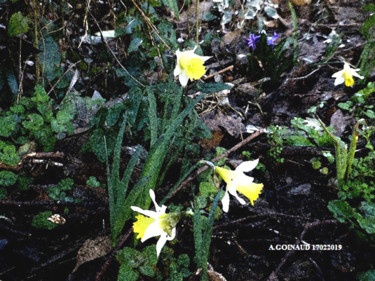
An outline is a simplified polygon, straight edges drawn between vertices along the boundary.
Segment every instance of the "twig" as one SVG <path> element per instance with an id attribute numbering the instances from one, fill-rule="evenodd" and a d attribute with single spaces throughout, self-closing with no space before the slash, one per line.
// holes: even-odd
<path id="1" fill-rule="evenodd" d="M 254 133 L 224 153 L 210 160 L 211 162 L 215 162 L 227 156 L 231 153 L 235 151 L 249 142 L 260 135 L 266 131 L 262 129 L 257 132 Z M 175 191 L 171 193 L 168 199 L 170 199 L 175 196 L 175 194 L 194 179 L 208 168 L 207 164 L 196 171 L 193 175 L 189 177 L 178 186 Z"/>
<path id="2" fill-rule="evenodd" d="M 64 153 L 62 152 L 56 151 L 58 152 L 34 152 L 26 154 L 22 156 L 21 157 L 21 161 L 20 161 L 15 165 L 11 166 L 0 162 L 0 168 L 10 170 L 20 170 L 23 163 L 27 158 L 33 158 L 35 161 L 35 158 L 50 158 L 54 159 L 59 158 L 64 158 Z"/>
<path id="3" fill-rule="evenodd" d="M 232 65 L 230 66 L 229 66 L 219 71 L 214 73 L 202 78 L 204 80 L 206 80 L 215 76 L 216 75 L 223 73 L 227 71 L 229 71 L 233 70 L 234 66 Z"/>

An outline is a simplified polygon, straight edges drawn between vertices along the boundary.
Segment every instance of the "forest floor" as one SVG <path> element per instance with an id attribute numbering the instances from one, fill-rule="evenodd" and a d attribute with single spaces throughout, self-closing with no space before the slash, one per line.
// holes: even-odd
<path id="1" fill-rule="evenodd" d="M 233 89 L 207 95 L 196 107 L 202 121 L 209 127 L 215 137 L 199 142 L 202 157 L 219 146 L 228 150 L 255 133 L 254 138 L 226 157 L 228 163 L 247 159 L 241 151 L 249 151 L 253 159 L 258 158 L 264 167 L 253 172 L 253 176 L 265 186 L 254 206 L 231 201 L 230 211 L 221 215 L 214 225 L 209 259 L 211 280 L 355 280 L 358 274 L 374 269 L 375 247 L 360 238 L 348 223 L 341 223 L 333 217 L 327 206 L 331 200 L 337 199 L 336 174 L 335 164 L 322 157 L 322 151 L 329 151 L 334 156 L 334 147 L 296 146 L 270 141 L 270 134 L 262 130 L 273 124 L 276 131 L 291 127 L 291 121 L 295 118 L 313 117 L 309 110 L 316 107 L 315 112 L 326 125 L 335 128 L 335 134 L 348 143 L 356 120 L 353 113 L 342 109 L 337 105 L 349 100 L 361 87 L 357 82 L 353 87 L 335 86 L 332 74 L 342 69 L 342 60 L 356 65 L 366 42 L 360 31 L 366 16 L 362 1 L 313 1 L 309 5 L 295 6 L 298 20 L 298 63 L 282 72 L 278 83 L 270 83 L 261 88 L 257 73 L 251 73 L 246 55 L 252 51 L 246 40 L 250 33 L 246 28 L 237 28 L 240 20 L 235 17 L 224 26 L 217 21 L 201 21 L 202 39 L 210 30 L 218 34 L 204 49 L 204 55 L 213 57 L 206 63 L 207 75 L 216 74 L 205 81 L 231 83 Z M 13 280 L 96 280 L 105 263 L 110 262 L 100 277 L 101 280 L 115 280 L 118 267 L 106 239 L 109 235 L 108 216 L 108 201 L 105 187 L 93 188 L 85 185 L 89 176 L 95 175 L 99 182 L 106 183 L 106 166 L 91 153 L 81 153 L 82 145 L 88 141 L 90 131 L 83 131 L 59 140 L 54 152 L 42 153 L 24 159 L 23 169 L 27 169 L 35 179 L 28 192 L 14 191 L 0 201 L 0 238 L 3 244 L 0 249 L 0 280 Z M 280 2 L 277 10 L 280 18 L 269 20 L 264 28 L 268 35 L 279 34 L 277 42 L 294 34 L 292 18 L 287 2 Z M 75 181 L 71 193 L 74 198 L 81 198 L 80 202 L 55 201 L 48 197 L 46 190 L 67 175 Z M 177 235 L 177 243 L 169 245 L 177 253 L 185 253 L 193 257 L 194 242 L 191 222 L 180 223 Z M 39 229 L 31 226 L 31 221 L 37 213 L 46 210 L 61 215 L 67 221 L 51 230 Z M 97 241 L 99 254 L 92 254 L 92 261 L 82 253 L 82 245 L 90 239 Z M 107 90 L 94 76 L 82 89 L 95 89 L 102 93 Z M 327 54 L 327 47 L 336 34 L 341 34 L 341 43 L 331 54 Z M 188 16 L 185 9 L 176 25 L 183 38 Z M 183 204 L 187 189 L 183 189 L 171 200 L 175 205 Z M 328 172 L 324 173 L 312 167 L 312 158 L 319 158 Z M 360 138 L 358 145 L 358 156 L 365 153 L 365 141 Z M 191 262 L 192 275 L 185 280 L 198 280 Z M 202 14 L 211 4 L 201 1 Z M 173 184 L 171 180 L 160 192 L 165 193 Z M 308 244 L 311 248 L 290 250 L 292 246 L 298 245 L 302 248 Z M 83 262 L 75 269 L 79 255 L 84 255 Z M 122 167 L 130 156 L 124 151 Z M 273 156 L 269 154 L 270 149 L 278 150 Z M 367 81 L 375 81 L 373 72 Z M 106 48 L 99 44 L 91 48 Z M 175 166 L 169 173 L 173 177 Z M 191 97 L 197 93 L 190 91 Z"/>

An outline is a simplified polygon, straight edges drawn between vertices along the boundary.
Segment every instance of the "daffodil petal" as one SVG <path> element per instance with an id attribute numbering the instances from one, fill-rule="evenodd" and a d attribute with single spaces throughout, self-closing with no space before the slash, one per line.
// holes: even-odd
<path id="1" fill-rule="evenodd" d="M 167 240 L 167 236 L 168 235 L 164 234 L 162 235 L 161 235 L 156 245 L 157 257 L 159 257 L 161 251 Z"/>
<path id="2" fill-rule="evenodd" d="M 356 71 L 359 71 L 361 69 L 357 69 L 353 72 L 353 76 L 358 77 L 356 78 L 364 79 L 364 76 L 359 75 Z"/>
<path id="3" fill-rule="evenodd" d="M 136 206 L 131 206 L 131 208 L 132 210 L 144 215 L 152 218 L 157 219 L 158 215 L 158 213 L 154 211 L 148 210 L 144 210 Z"/>
<path id="4" fill-rule="evenodd" d="M 230 200 L 228 191 L 226 191 L 224 195 L 224 196 L 221 201 L 222 203 L 223 210 L 224 212 L 228 212 L 229 208 L 229 202 Z"/>
<path id="5" fill-rule="evenodd" d="M 149 226 L 146 230 L 141 240 L 142 243 L 150 238 L 159 236 L 165 233 L 159 226 L 159 222 L 156 220 L 150 225 Z"/>
<path id="6" fill-rule="evenodd" d="M 156 201 L 155 198 L 155 192 L 151 189 L 150 188 L 149 193 L 151 198 L 154 204 L 156 212 L 159 213 L 165 213 L 165 212 L 167 208 L 165 205 L 159 206 Z"/>
<path id="7" fill-rule="evenodd" d="M 184 87 L 186 86 L 189 80 L 189 77 L 185 71 L 183 70 L 179 76 L 179 80 L 181 85 Z"/>
<path id="8" fill-rule="evenodd" d="M 234 185 L 246 185 L 252 182 L 253 182 L 254 178 L 246 175 L 245 174 L 241 172 L 242 173 L 238 173 L 238 174 L 234 179 L 232 182 Z"/>
<path id="9" fill-rule="evenodd" d="M 341 75 L 340 77 L 336 77 L 334 84 L 334 86 L 340 85 L 341 84 L 345 82 L 345 80 Z"/>
<path id="10" fill-rule="evenodd" d="M 251 183 L 245 186 L 243 185 L 238 185 L 236 190 L 245 196 L 249 199 L 252 205 L 254 205 L 254 201 L 258 199 L 259 195 L 260 194 L 263 187 L 263 184 L 259 183 Z"/>
<path id="11" fill-rule="evenodd" d="M 259 159 L 255 159 L 257 160 L 249 161 L 245 161 L 240 164 L 236 169 L 236 171 L 246 172 L 250 172 L 251 171 L 258 165 L 259 161 Z"/>
<path id="12" fill-rule="evenodd" d="M 178 65 L 180 64 L 177 64 L 174 70 L 174 76 L 177 76 L 181 74 L 182 72 L 182 70 L 180 66 Z"/>
<path id="13" fill-rule="evenodd" d="M 246 203 L 246 201 L 240 197 L 239 196 L 236 191 L 232 194 L 234 196 L 240 204 L 245 205 Z"/>

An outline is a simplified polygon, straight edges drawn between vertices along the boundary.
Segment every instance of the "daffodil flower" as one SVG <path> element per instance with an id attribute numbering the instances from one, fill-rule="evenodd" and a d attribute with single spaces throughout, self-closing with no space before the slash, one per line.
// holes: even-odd
<path id="1" fill-rule="evenodd" d="M 160 236 L 156 246 L 157 255 L 158 257 L 162 249 L 166 242 L 174 239 L 176 235 L 176 227 L 175 227 L 178 222 L 180 215 L 176 213 L 166 213 L 167 206 L 163 205 L 160 207 L 155 200 L 155 193 L 151 188 L 149 192 L 152 200 L 155 206 L 155 211 L 148 210 L 144 210 L 136 206 L 131 206 L 132 210 L 141 214 L 136 217 L 137 221 L 133 223 L 133 228 L 135 233 L 138 233 L 137 239 L 141 239 L 142 243 L 150 238 Z"/>
<path id="2" fill-rule="evenodd" d="M 194 53 L 197 47 L 197 46 L 192 50 L 186 51 L 182 51 L 177 50 L 176 53 L 177 60 L 175 69 L 174 70 L 174 77 L 178 76 L 180 82 L 182 86 L 186 86 L 189 79 L 192 81 L 200 79 L 206 72 L 206 70 L 203 64 L 207 60 L 211 58 L 210 56 L 200 56 Z"/>
<path id="3" fill-rule="evenodd" d="M 345 86 L 347 87 L 351 87 L 354 83 L 353 75 L 354 76 L 361 79 L 365 78 L 357 73 L 360 69 L 355 69 L 351 68 L 349 64 L 346 62 L 344 62 L 344 69 L 337 72 L 332 75 L 333 78 L 336 78 L 334 84 L 336 86 L 345 82 Z"/>
<path id="4" fill-rule="evenodd" d="M 259 159 L 251 161 L 246 161 L 240 164 L 234 171 L 227 169 L 215 166 L 215 170 L 227 184 L 226 191 L 222 200 L 223 210 L 224 212 L 228 212 L 229 208 L 229 194 L 235 197 L 242 205 L 246 204 L 245 200 L 239 197 L 237 191 L 242 194 L 249 199 L 252 205 L 254 205 L 254 201 L 258 199 L 260 193 L 263 187 L 263 183 L 253 183 L 254 178 L 251 177 L 244 174 L 244 172 L 248 172 L 254 169 L 258 165 Z"/>

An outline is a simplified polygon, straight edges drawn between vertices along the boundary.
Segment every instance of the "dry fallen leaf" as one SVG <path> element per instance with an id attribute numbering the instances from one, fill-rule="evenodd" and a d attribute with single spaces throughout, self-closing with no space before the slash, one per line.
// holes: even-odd
<path id="1" fill-rule="evenodd" d="M 105 254 L 109 253 L 112 248 L 112 243 L 110 237 L 111 236 L 99 236 L 93 240 L 89 239 L 85 241 L 81 248 L 78 251 L 77 256 L 77 260 L 76 265 L 72 272 L 73 273 L 84 263 L 101 257 L 107 255 Z"/>

